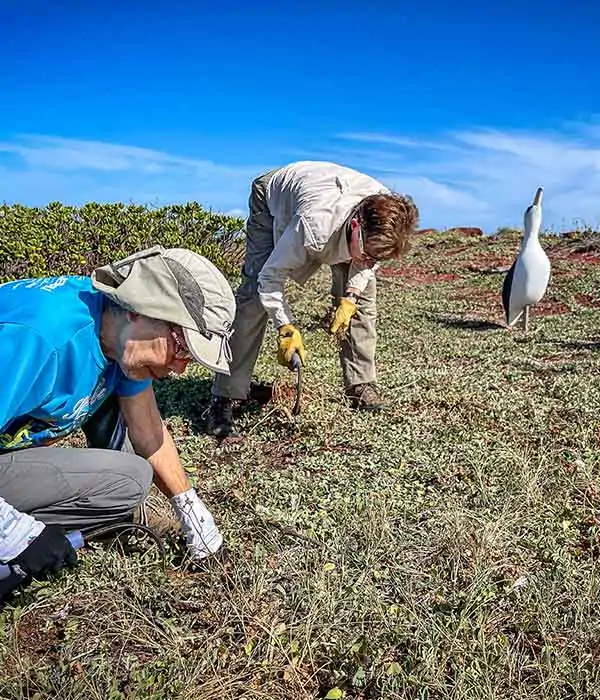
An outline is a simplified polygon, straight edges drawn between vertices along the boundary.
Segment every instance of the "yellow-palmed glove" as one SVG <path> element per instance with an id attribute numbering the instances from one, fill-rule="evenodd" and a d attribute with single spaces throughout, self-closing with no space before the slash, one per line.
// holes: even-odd
<path id="1" fill-rule="evenodd" d="M 330 333 L 333 335 L 344 334 L 349 328 L 351 318 L 353 317 L 357 310 L 356 304 L 350 298 L 342 297 L 336 310 L 335 315 L 330 327 Z"/>
<path id="2" fill-rule="evenodd" d="M 293 324 L 285 324 L 278 329 L 279 340 L 279 344 L 277 356 L 278 362 L 281 365 L 292 369 L 292 359 L 295 352 L 298 352 L 303 365 L 305 364 L 306 354 L 301 335 L 298 329 Z"/>

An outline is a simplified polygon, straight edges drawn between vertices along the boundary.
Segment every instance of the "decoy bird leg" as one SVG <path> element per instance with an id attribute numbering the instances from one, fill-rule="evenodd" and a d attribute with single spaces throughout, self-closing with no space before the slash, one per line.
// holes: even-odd
<path id="1" fill-rule="evenodd" d="M 527 333 L 529 329 L 529 318 L 530 306 L 526 305 L 524 309 L 523 320 L 524 331 Z"/>

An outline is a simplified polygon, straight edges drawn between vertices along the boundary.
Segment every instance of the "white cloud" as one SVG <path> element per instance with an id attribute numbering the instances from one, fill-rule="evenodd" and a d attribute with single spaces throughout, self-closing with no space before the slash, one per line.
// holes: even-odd
<path id="1" fill-rule="evenodd" d="M 219 164 L 209 160 L 191 158 L 134 146 L 47 136 L 25 135 L 13 140 L 0 141 L 0 195 L 3 201 L 39 205 L 55 200 L 77 205 L 90 201 L 118 201 L 146 203 L 155 205 L 195 200 L 212 210 L 244 212 L 252 178 L 274 166 L 267 164 L 232 166 Z"/>
<path id="2" fill-rule="evenodd" d="M 417 138 L 399 136 L 395 136 L 377 133 L 361 132 L 346 132 L 338 135 L 339 138 L 362 142 L 398 146 L 412 148 L 421 148 L 425 147 L 437 150 L 452 150 L 452 146 L 446 143 L 431 141 L 424 141 Z"/>
<path id="3" fill-rule="evenodd" d="M 324 142 L 311 146 L 310 142 L 298 143 L 274 163 L 229 165 L 135 146 L 30 134 L 0 141 L 0 196 L 1 200 L 42 206 L 53 199 L 76 205 L 89 201 L 118 201 L 157 204 L 195 200 L 214 210 L 245 217 L 251 179 L 277 165 L 297 159 L 324 159 L 339 162 L 371 174 L 396 190 L 411 193 L 420 208 L 422 227 L 479 226 L 490 232 L 503 225 L 522 226 L 523 213 L 540 184 L 545 188 L 543 227 L 559 230 L 570 229 L 578 222 L 600 227 L 600 124 L 568 124 L 563 132 L 544 132 L 470 129 L 421 138 L 411 134 L 387 134 L 363 131 L 343 132 Z"/>
<path id="4" fill-rule="evenodd" d="M 247 210 L 242 209 L 238 208 L 234 208 L 225 212 L 224 213 L 229 216 L 234 217 L 245 217 L 247 214 Z"/>
<path id="5" fill-rule="evenodd" d="M 133 146 L 96 141 L 82 140 L 48 136 L 26 135 L 12 142 L 0 142 L 0 152 L 16 154 L 30 165 L 59 170 L 72 170 L 85 169 L 103 171 L 120 171 L 127 170 L 155 172 L 161 172 L 169 168 L 185 168 L 200 174 L 217 171 L 227 174 L 237 174 L 238 169 L 222 165 L 218 165 L 210 161 L 179 156 L 160 151 Z"/>
<path id="6" fill-rule="evenodd" d="M 573 126 L 569 132 L 515 132 L 487 129 L 474 129 L 447 133 L 435 140 L 376 133 L 342 133 L 337 136 L 338 145 L 319 155 L 361 167 L 396 189 L 412 194 L 420 209 L 422 226 L 473 225 L 492 231 L 501 225 L 521 226 L 524 212 L 539 185 L 545 189 L 543 226 L 558 231 L 568 229 L 581 222 L 594 226 L 600 226 L 600 130 L 595 124 Z"/>

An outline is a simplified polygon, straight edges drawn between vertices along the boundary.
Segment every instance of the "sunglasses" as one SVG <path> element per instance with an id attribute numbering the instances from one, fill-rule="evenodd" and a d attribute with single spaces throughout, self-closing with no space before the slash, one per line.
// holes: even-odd
<path id="1" fill-rule="evenodd" d="M 174 359 L 179 360 L 183 360 L 194 361 L 195 359 L 191 352 L 189 351 L 181 330 L 171 326 L 169 328 L 170 333 L 175 345 Z"/>

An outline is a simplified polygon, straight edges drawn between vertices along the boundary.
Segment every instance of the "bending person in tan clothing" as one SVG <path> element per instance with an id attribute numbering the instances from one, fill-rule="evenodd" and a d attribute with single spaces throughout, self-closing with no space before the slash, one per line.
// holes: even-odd
<path id="1" fill-rule="evenodd" d="M 231 341 L 230 375 L 216 374 L 210 411 L 210 432 L 221 438 L 235 433 L 232 417 L 232 401 L 247 399 L 251 376 L 260 350 L 268 320 L 273 322 L 279 337 L 278 362 L 289 367 L 295 351 L 305 364 L 306 354 L 300 331 L 296 327 L 284 293 L 284 285 L 287 277 L 303 285 L 324 263 L 332 267 L 332 296 L 337 310 L 329 331 L 334 334 L 347 332 L 340 345 L 340 359 L 345 390 L 354 407 L 369 410 L 379 410 L 383 404 L 376 385 L 375 351 L 376 345 L 376 286 L 375 271 L 381 261 L 400 257 L 407 249 L 420 215 L 410 196 L 394 194 L 380 182 L 355 170 L 329 162 L 301 161 L 264 174 L 253 181 L 249 201 L 249 215 L 246 226 L 247 245 L 242 282 L 236 293 L 236 313 Z"/>

